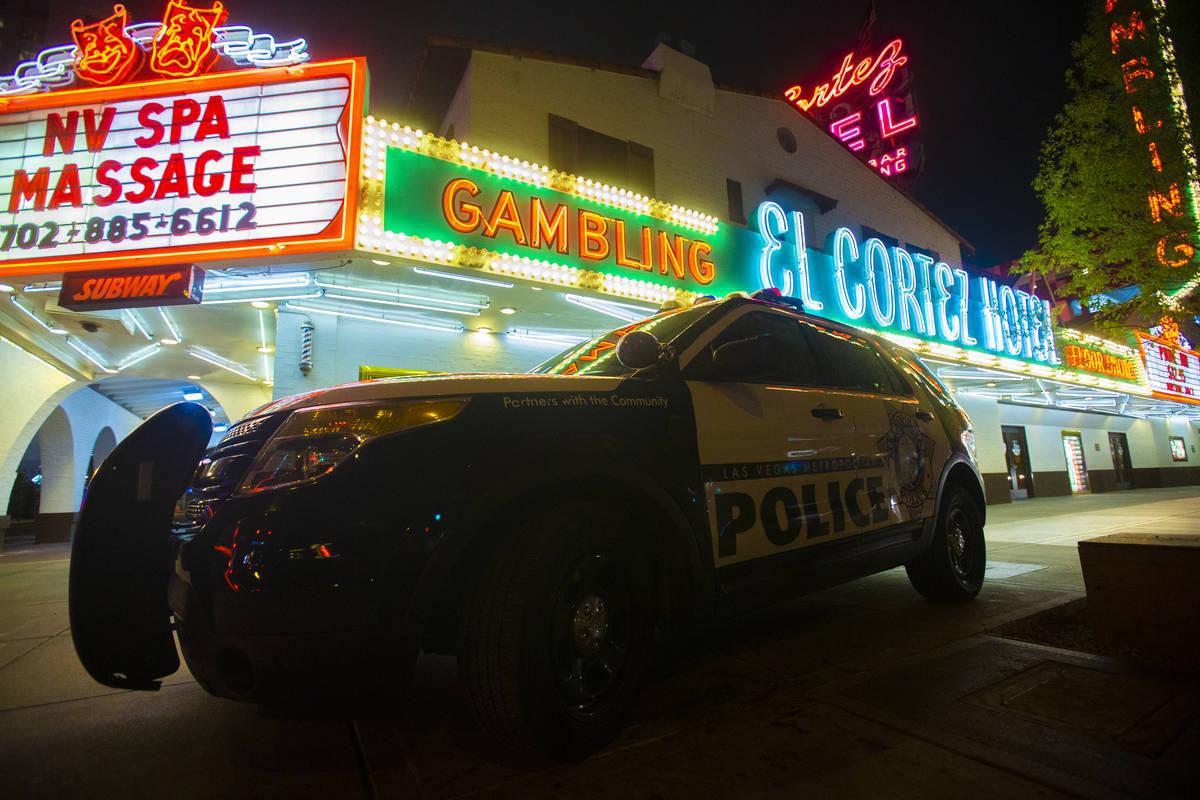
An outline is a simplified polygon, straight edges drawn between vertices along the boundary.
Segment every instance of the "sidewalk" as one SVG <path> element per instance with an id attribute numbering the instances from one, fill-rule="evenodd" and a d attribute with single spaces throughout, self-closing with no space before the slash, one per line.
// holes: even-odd
<path id="1" fill-rule="evenodd" d="M 281 719 L 249 705 L 208 697 L 182 668 L 158 694 L 109 690 L 90 681 L 74 657 L 67 626 L 66 591 L 69 549 L 59 544 L 0 554 L 0 792 L 12 797 L 214 797 L 702 797 L 706 799 L 750 797 L 1191 797 L 1200 774 L 1200 694 L 1196 675 L 1173 674 L 1084 653 L 1008 639 L 990 633 L 1003 624 L 1079 599 L 1083 593 L 1075 541 L 1127 529 L 1194 533 L 1200 525 L 1200 486 L 1033 500 L 988 508 L 989 573 L 983 594 L 966 606 L 937 606 L 921 600 L 898 569 L 833 589 L 714 629 L 674 676 L 645 690 L 637 721 L 612 746 L 582 764 L 563 765 L 497 751 L 474 725 L 457 686 L 452 658 L 423 657 L 411 699 L 401 712 L 350 718 Z"/>

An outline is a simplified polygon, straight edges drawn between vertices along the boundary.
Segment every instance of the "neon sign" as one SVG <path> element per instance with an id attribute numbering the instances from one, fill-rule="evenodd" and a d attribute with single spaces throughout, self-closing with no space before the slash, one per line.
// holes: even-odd
<path id="1" fill-rule="evenodd" d="M 304 38 L 278 43 L 271 34 L 257 33 L 245 26 L 221 26 L 228 14 L 221 2 L 214 2 L 210 9 L 191 8 L 182 0 L 170 0 L 163 21 L 128 25 L 126 7 L 117 4 L 108 18 L 89 25 L 77 19 L 70 25 L 74 45 L 62 45 L 42 50 L 35 59 L 20 63 L 12 75 L 0 77 L 0 96 L 14 96 L 68 88 L 81 81 L 100 86 L 112 86 L 129 80 L 190 77 L 212 70 L 219 58 L 227 58 L 234 66 L 264 68 L 300 64 L 310 59 Z"/>
<path id="2" fill-rule="evenodd" d="M 1118 58 L 1126 94 L 1134 96 L 1157 77 L 1149 58 L 1132 51 L 1134 47 L 1145 46 L 1148 36 L 1146 23 L 1139 10 L 1130 10 L 1127 17 L 1122 10 L 1109 25 L 1112 54 Z M 1190 232 L 1200 215 L 1197 205 L 1200 188 L 1195 179 L 1194 154 L 1188 155 L 1191 145 L 1185 134 L 1183 145 L 1185 164 L 1190 162 L 1191 221 L 1187 220 L 1187 211 L 1178 181 L 1163 188 L 1155 186 L 1147 192 L 1148 213 L 1153 224 L 1169 226 L 1171 221 L 1182 221 Z M 1156 257 L 1163 266 L 1178 268 L 1191 263 L 1197 251 L 1189 240 L 1189 231 L 1176 230 L 1164 233 L 1156 245 Z M 1181 88 L 1177 92 L 1178 79 L 1174 72 L 1170 43 L 1160 29 L 1158 33 L 1160 52 L 1171 88 L 1175 109 L 1178 113 L 1183 102 Z M 1141 137 L 1163 129 L 1163 119 L 1148 121 L 1144 110 L 1134 101 L 1132 111 L 1134 128 Z M 1152 175 L 1158 176 L 1164 172 L 1158 141 L 1150 140 L 1147 144 L 1148 162 Z M 1108 0 L 1105 11 L 1109 15 L 1116 13 L 1117 0 Z M 1158 14 L 1164 13 L 1159 0 L 1151 0 Z"/>
<path id="3" fill-rule="evenodd" d="M 807 250 L 803 213 L 794 211 L 789 214 L 774 201 L 766 201 L 758 207 L 761 247 L 759 262 L 760 283 L 765 288 L 795 289 L 807 311 L 853 324 L 938 341 L 948 345 L 994 353 L 999 357 L 1050 364 L 1061 363 L 1056 351 L 1049 302 L 985 277 L 972 278 L 967 272 L 919 252 L 911 253 L 901 246 L 887 247 L 879 238 L 869 238 L 861 245 L 850 228 L 840 227 L 829 237 L 824 253 Z M 814 264 L 831 262 L 832 269 L 815 269 Z M 783 247 L 790 235 L 791 247 Z"/>
<path id="4" fill-rule="evenodd" d="M 885 94 L 885 90 L 898 91 L 893 85 L 909 59 L 902 53 L 903 43 L 901 39 L 893 39 L 874 57 L 863 58 L 855 63 L 855 53 L 845 55 L 838 70 L 824 83 L 817 86 L 806 97 L 803 85 L 795 85 L 784 91 L 785 98 L 799 110 L 816 118 L 827 126 L 832 135 L 853 151 L 861 153 L 865 161 L 885 176 L 898 175 L 907 171 L 910 164 L 909 145 L 897 147 L 896 137 L 916 128 L 918 123 L 916 115 L 905 110 L 905 99 L 895 94 Z M 865 85 L 865 92 L 852 90 Z M 907 77 L 898 83 L 907 85 Z"/>
<path id="5" fill-rule="evenodd" d="M 159 32 L 153 41 L 150 63 L 151 68 L 160 76 L 174 78 L 190 77 L 209 70 L 218 57 L 211 47 L 214 29 L 226 20 L 228 13 L 220 2 L 216 1 L 209 10 L 189 8 L 182 0 L 171 0 Z"/>
<path id="6" fill-rule="evenodd" d="M 1138 380 L 1134 365 L 1128 359 L 1100 351 L 1075 345 L 1069 345 L 1063 348 L 1063 360 L 1067 367 L 1105 375 L 1123 380 L 1134 381 Z"/>
<path id="7" fill-rule="evenodd" d="M 78 76 L 94 84 L 103 86 L 125 81 L 139 64 L 141 52 L 134 41 L 125 34 L 127 20 L 126 8 L 122 5 L 114 5 L 112 17 L 87 26 L 78 18 L 71 23 L 71 32 L 76 45 L 74 68 Z"/>
<path id="8" fill-rule="evenodd" d="M 897 69 L 907 63 L 907 57 L 900 55 L 903 40 L 895 39 L 887 45 L 874 60 L 867 58 L 852 66 L 854 53 L 847 54 L 844 58 L 840 69 L 835 73 L 830 81 L 817 87 L 808 100 L 803 99 L 803 88 L 798 84 L 786 90 L 785 96 L 803 111 L 809 111 L 812 106 L 823 107 L 833 99 L 842 95 L 850 88 L 862 84 L 874 75 L 868 94 L 873 97 L 880 94 L 894 76 Z"/>
<path id="9" fill-rule="evenodd" d="M 1200 352 L 1174 347 L 1167 341 L 1136 332 L 1152 393 L 1158 397 L 1192 403 L 1200 403 L 1197 392 L 1200 387 Z"/>
<path id="10" fill-rule="evenodd" d="M 184 80 L 49 93 L 6 99 L 0 118 L 6 136 L 0 147 L 0 237 L 0 273 L 69 272 L 128 262 L 134 255 L 142 265 L 351 249 L 357 196 L 359 121 L 364 100 L 365 66 L 360 58 L 269 71 L 247 70 L 198 76 Z"/>
<path id="11" fill-rule="evenodd" d="M 384 213 L 384 230 L 411 232 L 414 219 L 428 216 L 428 205 L 434 205 L 440 212 L 433 231 L 440 236 L 455 236 L 460 242 L 482 248 L 531 255 L 544 255 L 589 269 L 626 269 L 641 274 L 650 274 L 681 285 L 708 286 L 716 276 L 718 268 L 711 255 L 714 245 L 689 231 L 684 233 L 668 222 L 627 214 L 552 190 L 516 190 L 503 180 L 479 173 L 440 179 L 429 172 L 432 163 L 401 148 L 388 148 L 387 173 L 398 177 L 389 187 Z M 416 178 L 429 177 L 414 191 Z M 427 205 L 425 209 L 415 208 L 410 202 Z M 401 191 L 400 180 L 410 187 Z"/>

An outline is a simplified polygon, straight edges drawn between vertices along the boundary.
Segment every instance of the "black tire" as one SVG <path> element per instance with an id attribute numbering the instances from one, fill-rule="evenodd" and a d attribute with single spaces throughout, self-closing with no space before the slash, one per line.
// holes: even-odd
<path id="1" fill-rule="evenodd" d="M 934 602 L 966 602 L 972 600 L 982 588 L 986 563 L 986 548 L 981 515 L 976 502 L 966 490 L 960 487 L 950 487 L 936 525 L 931 545 L 925 552 L 905 566 L 911 584 L 921 594 Z"/>
<path id="2" fill-rule="evenodd" d="M 655 620 L 651 563 L 628 520 L 608 506 L 584 502 L 555 507 L 520 525 L 485 569 L 466 605 L 459 628 L 458 665 L 465 692 L 483 728 L 504 745 L 518 750 L 538 749 L 555 758 L 578 761 L 612 741 L 626 724 L 650 661 Z"/>

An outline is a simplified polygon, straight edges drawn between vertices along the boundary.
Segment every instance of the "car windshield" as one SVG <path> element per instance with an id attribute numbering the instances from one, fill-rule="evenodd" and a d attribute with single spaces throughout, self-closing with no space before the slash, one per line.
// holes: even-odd
<path id="1" fill-rule="evenodd" d="M 616 343 L 627 333 L 638 330 L 650 332 L 662 343 L 669 343 L 715 307 L 715 303 L 705 303 L 700 305 L 666 311 L 644 320 L 627 325 L 575 346 L 558 354 L 531 370 L 533 374 L 623 376 L 635 371 L 622 365 L 616 357 Z"/>

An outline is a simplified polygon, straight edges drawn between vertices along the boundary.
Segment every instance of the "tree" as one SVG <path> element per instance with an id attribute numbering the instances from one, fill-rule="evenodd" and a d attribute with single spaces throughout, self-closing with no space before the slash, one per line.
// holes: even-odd
<path id="1" fill-rule="evenodd" d="M 1099 309 L 1099 320 L 1112 324 L 1138 319 L 1141 324 L 1166 317 L 1189 320 L 1200 312 L 1200 290 L 1172 296 L 1196 276 L 1198 239 L 1192 200 L 1196 160 L 1190 150 L 1190 123 L 1181 124 L 1172 99 L 1170 74 L 1157 26 L 1164 10 L 1161 0 L 1110 0 L 1096 3 L 1089 14 L 1084 35 L 1071 49 L 1076 65 L 1066 75 L 1071 98 L 1054 121 L 1044 141 L 1033 187 L 1046 209 L 1036 248 L 1024 254 L 1014 271 L 1064 276 L 1070 293 L 1084 300 L 1111 293 L 1124 300 Z"/>

